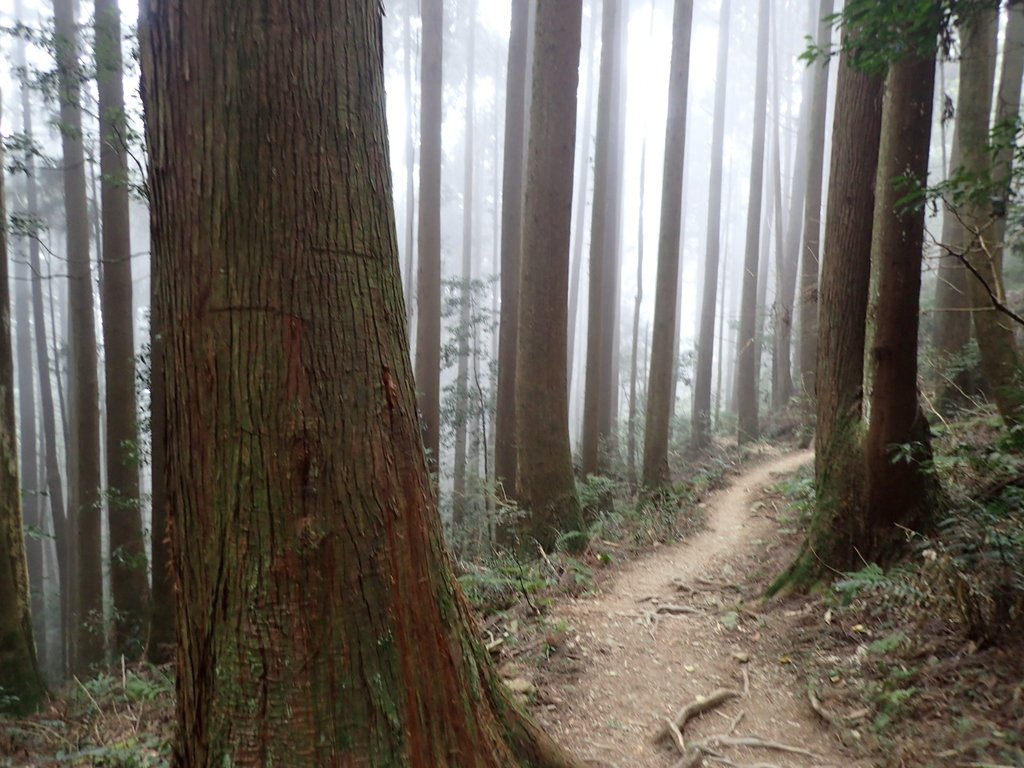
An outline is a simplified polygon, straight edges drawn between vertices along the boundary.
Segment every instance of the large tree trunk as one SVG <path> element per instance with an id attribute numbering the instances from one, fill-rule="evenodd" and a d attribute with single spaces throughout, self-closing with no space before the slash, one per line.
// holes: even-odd
<path id="1" fill-rule="evenodd" d="M 866 495 L 865 542 L 858 555 L 870 560 L 887 557 L 905 541 L 903 526 L 913 528 L 928 520 L 934 480 L 926 466 L 931 457 L 930 430 L 919 405 L 917 393 L 919 308 L 925 211 L 922 205 L 909 206 L 904 202 L 908 181 L 922 187 L 926 184 L 932 120 L 935 56 L 901 60 L 891 66 L 886 87 L 877 178 L 873 255 L 878 273 L 874 332 L 870 352 L 871 398 L 870 421 L 865 441 Z M 905 455 L 894 455 L 894 446 L 904 446 Z"/>
<path id="2" fill-rule="evenodd" d="M 105 373 L 107 487 L 111 585 L 114 613 L 114 651 L 133 661 L 141 656 L 148 628 L 149 579 L 140 508 L 134 331 L 127 156 L 127 128 L 124 106 L 120 11 L 117 0 L 95 0 L 95 40 L 101 149 L 100 160 L 102 209 L 101 294 Z"/>
<path id="3" fill-rule="evenodd" d="M 74 529 L 77 537 L 75 580 L 77 587 L 72 623 L 76 630 L 72 669 L 79 674 L 88 674 L 104 657 L 104 638 L 102 624 L 101 505 L 98 368 L 90 254 L 90 241 L 80 98 L 80 70 L 78 37 L 73 0 L 54 0 L 57 69 L 60 83 L 60 109 L 68 259 L 71 363 L 73 382 L 71 389 L 71 418 L 73 441 L 69 453 L 73 461 L 72 488 Z"/>
<path id="4" fill-rule="evenodd" d="M 651 488 L 662 486 L 670 480 L 668 461 L 668 440 L 673 404 L 672 377 L 675 342 L 682 200 L 693 0 L 676 0 L 674 12 L 663 183 L 659 237 L 655 309 L 645 429 L 643 472 L 643 484 Z"/>
<path id="5" fill-rule="evenodd" d="M 518 439 L 519 501 L 528 512 L 522 523 L 522 536 L 551 550 L 561 532 L 583 531 L 583 521 L 574 481 L 568 424 L 567 374 L 565 357 L 574 153 L 576 130 L 576 99 L 582 18 L 582 0 L 567 0 L 557 3 L 538 3 L 534 29 L 536 43 L 531 77 L 532 89 L 523 227 L 516 410 Z"/>
<path id="6" fill-rule="evenodd" d="M 882 76 L 867 74 L 850 65 L 847 53 L 839 61 L 827 219 L 823 252 L 817 376 L 817 422 L 815 452 L 816 505 L 806 544 L 793 566 L 774 588 L 808 586 L 827 572 L 857 568 L 857 551 L 865 544 L 863 496 L 863 385 L 867 313 L 870 286 L 873 215 L 882 112 Z"/>
<path id="7" fill-rule="evenodd" d="M 741 444 L 759 438 L 759 428 L 755 344 L 757 293 L 757 281 L 760 256 L 759 252 L 766 130 L 769 25 L 770 3 L 766 0 L 760 0 L 757 52 L 757 71 L 754 101 L 754 121 L 746 236 L 745 263 L 743 274 L 737 361 L 737 387 L 738 439 Z"/>
<path id="8" fill-rule="evenodd" d="M 829 75 L 827 60 L 815 66 L 810 121 L 809 152 L 803 234 L 803 244 L 800 255 L 800 361 L 802 388 L 804 396 L 813 400 L 815 396 L 815 371 L 817 363 L 818 323 L 818 285 L 821 226 L 822 181 L 823 177 L 826 114 Z M 831 45 L 833 0 L 821 0 L 817 17 L 818 23 L 817 47 L 826 51 Z"/>
<path id="9" fill-rule="evenodd" d="M 167 331 L 168 470 L 179 628 L 176 766 L 269 765 L 573 766 L 578 764 L 557 750 L 509 700 L 474 632 L 470 611 L 449 567 L 419 431 L 405 325 L 385 126 L 381 7 L 377 0 L 299 0 L 283 5 L 226 5 L 215 0 L 187 0 L 182 5 L 146 4 L 140 25 L 152 188 L 154 269 Z M 204 131 L 182 130 L 182 115 L 203 120 Z M 258 69 L 234 66 L 241 61 L 262 61 Z"/>
<path id="10" fill-rule="evenodd" d="M 501 206 L 501 312 L 499 333 L 498 376 L 495 433 L 495 475 L 506 496 L 512 498 L 516 497 L 516 448 L 515 387 L 517 364 L 518 315 L 522 224 L 525 122 L 526 118 L 525 90 L 526 86 L 529 0 L 513 0 L 506 86 L 504 151 Z"/>
<path id="11" fill-rule="evenodd" d="M 613 187 L 615 173 L 614 138 L 617 103 L 615 82 L 618 75 L 621 41 L 619 33 L 619 3 L 615 0 L 603 0 L 601 59 L 598 104 L 593 211 L 591 227 L 586 368 L 581 456 L 584 476 L 600 472 L 600 446 L 607 433 L 602 431 L 603 399 L 611 369 L 608 346 L 604 343 L 606 283 L 614 280 L 613 253 L 609 254 L 609 239 L 607 229 L 611 218 L 618 216 Z"/>
<path id="12" fill-rule="evenodd" d="M 455 394 L 454 425 L 455 434 L 453 464 L 453 528 L 457 537 L 464 534 L 466 495 L 467 431 L 471 413 L 468 382 L 472 315 L 471 307 L 474 300 L 472 285 L 473 273 L 474 144 L 475 122 L 475 48 L 476 0 L 470 0 L 468 19 L 468 56 L 463 140 L 464 162 L 462 221 L 462 262 L 458 327 L 456 331 L 458 342 L 458 357 Z"/>
<path id="13" fill-rule="evenodd" d="M 443 0 L 421 0 L 422 21 L 421 42 L 420 177 L 419 192 L 416 352 L 416 385 L 425 446 L 432 471 L 437 471 L 440 449 L 440 365 L 441 343 L 441 239 L 440 235 L 441 197 L 442 54 L 444 29 Z"/>
<path id="14" fill-rule="evenodd" d="M 966 258 L 973 274 L 968 280 L 975 330 L 981 355 L 981 367 L 1001 416 L 1007 425 L 1016 426 L 1024 423 L 1024 377 L 1012 319 L 997 310 L 992 297 L 1003 300 L 1001 268 L 1002 249 L 996 247 L 1004 232 L 995 228 L 990 202 L 968 199 L 964 206 Z M 1009 184 L 1007 158 L 1002 158 L 1002 167 L 994 167 L 989 147 L 990 116 L 996 54 L 997 10 L 985 10 L 962 25 L 962 43 L 965 53 L 962 63 L 958 108 L 962 165 L 970 177 L 985 178 L 991 174 L 999 174 L 1000 182 Z M 1020 75 L 1018 70 L 1016 91 L 1019 102 Z M 1010 57 L 1019 55 L 1015 50 Z"/>
<path id="15" fill-rule="evenodd" d="M 719 300 L 717 285 L 719 276 L 724 132 L 727 83 L 730 14 L 730 0 L 723 0 L 720 10 L 715 104 L 712 133 L 711 164 L 703 290 L 698 336 L 692 417 L 692 447 L 696 452 L 705 449 L 711 441 L 711 384 L 713 363 L 716 307 Z M 724 295 L 720 299 L 724 307 Z"/>
<path id="16" fill-rule="evenodd" d="M 29 583 L 25 553 L 14 402 L 14 379 L 11 333 L 7 243 L 5 232 L 0 234 L 0 690 L 5 695 L 0 700 L 0 712 L 27 713 L 40 706 L 45 690 L 37 665 L 29 598 Z M 7 222 L 2 179 L 0 179 L 0 221 Z M 3 152 L 0 148 L 0 167 L 3 167 Z M 25 450 L 33 450 L 30 443 Z"/>

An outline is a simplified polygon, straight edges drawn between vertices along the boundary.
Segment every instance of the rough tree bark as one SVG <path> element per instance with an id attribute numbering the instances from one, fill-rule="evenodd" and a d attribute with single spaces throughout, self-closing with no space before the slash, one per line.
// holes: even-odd
<path id="1" fill-rule="evenodd" d="M 525 92 L 526 88 L 529 0 L 511 0 L 512 26 L 510 34 L 506 88 L 504 151 L 501 205 L 501 312 L 499 332 L 498 373 L 495 425 L 495 473 L 505 495 L 510 498 L 516 498 L 516 448 L 515 387 L 517 363 L 517 335 L 522 227 L 525 122 L 526 118 Z"/>
<path id="2" fill-rule="evenodd" d="M 135 354 L 127 151 L 127 124 L 125 116 L 120 11 L 117 0 L 95 0 L 94 29 L 99 118 L 102 226 L 101 253 L 101 306 L 103 318 L 106 429 L 105 436 L 111 588 L 114 612 L 114 652 L 132 660 L 140 658 L 146 640 L 149 604 L 149 582 L 140 508 Z"/>
<path id="3" fill-rule="evenodd" d="M 661 487 L 670 480 L 668 461 L 668 439 L 673 403 L 672 376 L 675 342 L 682 200 L 693 4 L 692 0 L 676 0 L 674 10 L 663 184 L 658 249 L 658 260 L 654 320 L 646 416 L 642 483 L 649 488 Z"/>
<path id="4" fill-rule="evenodd" d="M 522 241 L 521 286 L 519 301 L 516 401 L 519 503 L 528 511 L 521 525 L 522 538 L 550 550 L 562 532 L 582 532 L 584 528 L 581 509 L 575 485 L 569 436 L 567 374 L 565 357 L 576 110 L 582 15 L 582 0 L 564 0 L 558 3 L 539 3 L 534 24 L 535 44 L 533 61 Z"/>
<path id="5" fill-rule="evenodd" d="M 15 418 L 13 357 L 11 343 L 10 303 L 6 235 L 0 232 L 0 693 L 0 711 L 21 714 L 33 711 L 40 705 L 45 691 L 37 665 L 35 646 L 33 640 L 28 577 L 24 538 Z M 2 179 L 0 181 L 0 221 L 7 222 Z M 0 167 L 3 167 L 3 152 L 0 148 Z"/>
<path id="6" fill-rule="evenodd" d="M 711 439 L 711 386 L 714 350 L 716 307 L 719 299 L 717 285 L 719 276 L 724 132 L 727 84 L 730 13 L 730 0 L 723 0 L 719 20 L 718 57 L 716 71 L 716 93 L 712 133 L 711 164 L 703 290 L 698 337 L 692 418 L 692 449 L 697 452 L 707 448 Z"/>
<path id="7" fill-rule="evenodd" d="M 72 460 L 73 529 L 76 533 L 75 576 L 76 592 L 71 623 L 75 630 L 72 668 L 76 673 L 87 674 L 104 658 L 104 637 L 102 625 L 101 500 L 98 368 L 90 251 L 90 240 L 80 97 L 79 43 L 73 0 L 53 0 L 57 69 L 60 86 L 60 108 L 69 284 L 69 320 L 72 384 L 70 398 L 73 444 L 68 452 Z"/>
<path id="8" fill-rule="evenodd" d="M 419 192 L 416 348 L 416 382 L 424 442 L 432 471 L 437 472 L 440 450 L 440 364 L 441 342 L 441 240 L 440 236 L 441 198 L 442 55 L 444 27 L 443 0 L 421 0 L 422 22 L 421 41 L 420 179 Z"/>
<path id="9" fill-rule="evenodd" d="M 419 431 L 405 323 L 385 125 L 381 6 L 377 0 L 301 0 L 272 4 L 227 4 L 214 0 L 145 4 L 140 25 L 152 196 L 155 281 L 165 310 L 168 470 L 179 628 L 176 766 L 272 765 L 576 766 L 511 703 L 473 629 L 470 611 L 449 567 Z M 202 118 L 204 131 L 184 129 Z"/>
<path id="10" fill-rule="evenodd" d="M 766 0 L 760 0 L 758 20 L 757 67 L 754 102 L 753 145 L 751 159 L 750 186 L 747 219 L 745 261 L 743 273 L 737 360 L 737 387 L 738 439 L 741 444 L 759 438 L 759 427 L 755 344 L 757 293 L 757 281 L 760 256 L 759 252 L 766 130 L 769 25 L 770 3 Z"/>

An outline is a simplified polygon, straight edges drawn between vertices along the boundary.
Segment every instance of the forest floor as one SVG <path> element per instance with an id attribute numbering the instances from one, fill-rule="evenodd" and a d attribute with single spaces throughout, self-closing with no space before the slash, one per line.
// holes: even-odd
<path id="1" fill-rule="evenodd" d="M 512 688 L 526 691 L 539 721 L 561 742 L 595 768 L 649 768 L 724 765 L 743 768 L 956 766 L 1002 768 L 1024 764 L 1024 639 L 1017 632 L 991 643 L 969 641 L 942 585 L 949 575 L 941 539 L 889 574 L 871 565 L 814 594 L 763 600 L 764 591 L 794 558 L 802 541 L 808 508 L 810 452 L 765 448 L 761 457 L 745 460 L 731 483 L 700 504 L 706 522 L 702 531 L 601 571 L 588 594 L 555 599 L 544 616 L 546 654 L 540 659 L 514 658 L 501 667 Z M 682 724 L 679 732 L 657 740 L 669 719 Z M 706 700 L 722 702 L 703 711 Z"/>
<path id="2" fill-rule="evenodd" d="M 529 704 L 538 720 L 561 742 L 595 768 L 680 768 L 697 765 L 694 749 L 703 748 L 704 764 L 744 768 L 958 766 L 988 768 L 1024 767 L 1024 634 L 1009 624 L 1002 636 L 970 640 L 956 606 L 984 610 L 994 587 L 983 580 L 964 582 L 964 575 L 987 573 L 974 559 L 956 566 L 950 535 L 922 542 L 905 562 L 886 572 L 871 565 L 809 595 L 762 600 L 766 588 L 796 556 L 813 501 L 810 452 L 762 446 L 744 452 L 728 451 L 699 467 L 653 510 L 628 498 L 596 523 L 589 550 L 580 559 L 558 551 L 527 564 L 499 562 L 465 576 L 463 582 L 478 599 L 484 637 L 512 691 Z M 61 687 L 40 714 L 20 720 L 0 720 L 0 767 L 50 765 L 159 768 L 167 765 L 173 718 L 173 683 L 170 669 L 139 665 Z M 1024 532 L 985 517 L 976 524 L 986 537 L 998 529 L 1024 545 Z M 657 731 L 683 714 L 680 734 L 656 742 Z M 1003 571 L 1024 573 L 1006 564 L 1005 553 L 992 583 L 1001 590 Z M 1008 477 L 1023 477 L 1024 462 L 1014 461 Z M 990 455 L 992 442 L 979 432 L 978 447 Z M 966 528 L 955 527 L 966 544 L 976 541 Z"/>
<path id="3" fill-rule="evenodd" d="M 671 738 L 655 742 L 654 735 L 685 706 L 722 689 L 742 694 L 686 724 L 682 731 L 688 745 L 725 736 L 712 750 L 740 765 L 815 766 L 870 765 L 853 761 L 810 706 L 806 681 L 789 655 L 788 627 L 793 618 L 784 607 L 758 604 L 766 580 L 779 571 L 789 549 L 779 540 L 780 509 L 761 498 L 765 490 L 813 459 L 810 451 L 785 454 L 770 452 L 761 463 L 746 469 L 729 487 L 706 500 L 706 529 L 681 543 L 658 547 L 653 553 L 627 564 L 608 578 L 596 595 L 565 601 L 552 606 L 550 620 L 565 623 L 565 639 L 540 674 L 538 717 L 558 739 L 594 766 L 668 766 L 677 764 L 681 757 Z M 729 740 L 757 739 L 766 746 L 729 746 Z"/>

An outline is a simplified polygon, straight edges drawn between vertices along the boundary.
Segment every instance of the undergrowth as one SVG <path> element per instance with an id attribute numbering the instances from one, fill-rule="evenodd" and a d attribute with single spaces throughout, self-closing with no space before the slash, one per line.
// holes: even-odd
<path id="1" fill-rule="evenodd" d="M 168 670 L 144 664 L 126 667 L 118 674 L 104 673 L 83 682 L 76 678 L 55 693 L 45 710 L 35 716 L 18 720 L 0 720 L 0 767 L 47 764 L 107 768 L 163 768 L 170 765 L 169 746 L 173 728 L 174 682 Z"/>
<path id="2" fill-rule="evenodd" d="M 866 744 L 875 755 L 885 755 L 883 765 L 1024 765 L 1024 529 L 1024 456 L 1015 435 L 1006 436 L 990 413 L 978 413 L 958 422 L 945 422 L 937 428 L 935 459 L 930 467 L 942 484 L 945 500 L 934 529 L 926 536 L 910 532 L 909 556 L 888 570 L 867 562 L 860 570 L 837 577 L 823 598 L 824 622 L 807 641 L 816 648 L 808 658 L 818 685 L 833 698 L 832 709 L 870 713 L 861 723 L 839 719 L 844 740 Z M 791 498 L 803 495 L 799 481 L 790 481 Z"/>

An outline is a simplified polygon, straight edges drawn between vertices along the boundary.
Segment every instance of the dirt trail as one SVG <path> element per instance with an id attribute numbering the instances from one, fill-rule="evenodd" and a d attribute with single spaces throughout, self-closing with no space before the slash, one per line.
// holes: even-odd
<path id="1" fill-rule="evenodd" d="M 561 652 L 574 675 L 553 675 L 542 688 L 542 699 L 551 702 L 538 716 L 556 736 L 592 765 L 620 768 L 673 766 L 680 757 L 665 745 L 653 745 L 652 736 L 659 725 L 697 697 L 721 688 L 741 688 L 744 668 L 749 676 L 749 695 L 689 722 L 685 736 L 696 740 L 726 732 L 739 713 L 744 714 L 734 736 L 753 736 L 810 750 L 815 758 L 762 749 L 722 748 L 723 754 L 738 765 L 785 766 L 854 766 L 808 705 L 804 684 L 776 640 L 770 622 L 759 622 L 754 614 L 737 605 L 750 567 L 763 560 L 780 527 L 772 513 L 755 502 L 759 493 L 812 459 L 810 451 L 785 455 L 771 454 L 763 463 L 745 472 L 727 489 L 708 499 L 707 530 L 684 542 L 657 550 L 654 554 L 626 565 L 599 595 L 557 605 L 553 618 L 564 620 L 570 629 Z M 675 616 L 656 613 L 667 605 L 697 608 L 701 613 Z M 779 610 L 763 608 L 751 600 L 752 611 Z"/>

